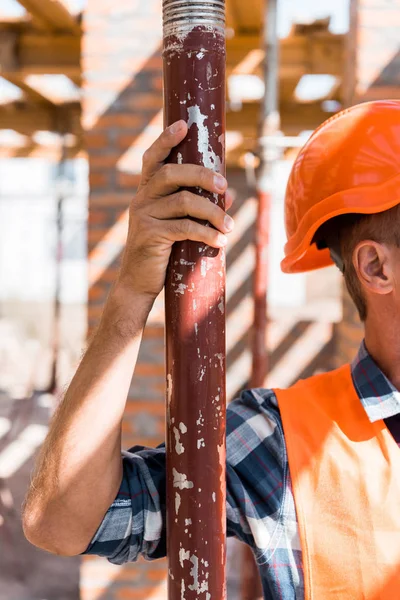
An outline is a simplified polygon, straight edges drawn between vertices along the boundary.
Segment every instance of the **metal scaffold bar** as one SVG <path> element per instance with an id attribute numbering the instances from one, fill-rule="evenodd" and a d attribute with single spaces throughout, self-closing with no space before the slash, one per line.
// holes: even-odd
<path id="1" fill-rule="evenodd" d="M 170 600 L 224 600 L 226 596 L 226 492 L 225 409 L 226 403 L 225 380 L 225 252 L 192 242 L 174 244 L 166 281 L 167 436 L 167 514 Z M 165 127 L 182 118 L 188 123 L 189 131 L 187 137 L 170 155 L 170 162 L 199 164 L 225 174 L 225 11 L 224 0 L 163 0 L 164 37 L 163 54 L 164 67 Z M 192 190 L 224 208 L 224 198 L 198 189 Z"/>
<path id="2" fill-rule="evenodd" d="M 265 58 L 263 64 L 263 71 L 265 86 L 265 93 L 261 103 L 261 108 L 259 132 L 259 143 L 260 165 L 257 180 L 258 212 L 256 226 L 256 262 L 254 278 L 254 300 L 255 304 L 254 313 L 253 340 L 253 364 L 251 382 L 252 387 L 262 387 L 265 383 L 265 379 L 268 369 L 268 359 L 266 339 L 267 323 L 268 259 L 269 255 L 270 231 L 271 182 L 273 165 L 281 153 L 277 143 L 280 126 L 279 101 L 279 43 L 277 27 L 277 10 L 278 0 L 266 0 L 265 7 L 264 30 L 264 40 Z"/>
<path id="3" fill-rule="evenodd" d="M 261 105 L 259 132 L 259 148 L 260 164 L 257 177 L 257 192 L 258 206 L 256 222 L 255 257 L 255 265 L 253 285 L 254 303 L 254 317 L 252 337 L 252 372 L 250 382 L 252 388 L 264 387 L 268 369 L 267 330 L 267 302 L 270 232 L 270 217 L 273 167 L 274 163 L 280 155 L 283 144 L 279 135 L 280 127 L 279 98 L 279 46 L 277 13 L 279 0 L 264 0 L 264 14 L 263 47 L 264 51 L 263 72 L 265 92 Z M 242 596 L 242 600 L 253 600 L 263 597 L 258 570 L 250 549 L 244 549 Z"/>

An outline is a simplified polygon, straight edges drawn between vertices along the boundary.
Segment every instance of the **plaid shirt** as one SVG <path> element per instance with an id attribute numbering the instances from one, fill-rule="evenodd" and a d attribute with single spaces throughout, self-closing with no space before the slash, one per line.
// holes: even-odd
<path id="1" fill-rule="evenodd" d="M 252 547 L 260 570 L 265 599 L 304 600 L 302 558 L 294 500 L 291 485 L 287 454 L 281 419 L 275 395 L 271 390 L 253 389 L 244 391 L 240 397 L 227 407 L 227 528 L 229 536 L 235 536 Z M 104 556 L 116 564 L 136 560 L 140 554 L 150 561 L 166 555 L 165 507 L 165 447 L 154 449 L 135 447 L 123 453 L 124 475 L 118 496 L 108 511 L 86 553 Z M 396 423 L 392 430 L 398 430 L 400 409 L 400 394 L 388 380 L 368 353 L 363 342 L 352 366 L 352 375 L 356 390 L 371 422 L 381 419 L 389 419 L 386 424 Z"/>

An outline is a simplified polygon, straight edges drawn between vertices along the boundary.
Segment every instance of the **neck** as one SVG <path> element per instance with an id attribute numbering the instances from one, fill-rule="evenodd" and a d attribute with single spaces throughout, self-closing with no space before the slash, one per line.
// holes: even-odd
<path id="1" fill-rule="evenodd" d="M 382 371 L 395 387 L 400 391 L 400 323 L 392 322 L 388 324 L 384 324 L 384 319 L 380 319 L 381 322 L 368 318 L 365 324 L 365 343 L 368 351 L 371 355 Z"/>

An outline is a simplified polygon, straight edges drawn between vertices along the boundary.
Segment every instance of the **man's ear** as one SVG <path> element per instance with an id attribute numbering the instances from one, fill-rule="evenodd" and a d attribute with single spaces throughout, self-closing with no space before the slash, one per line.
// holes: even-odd
<path id="1" fill-rule="evenodd" d="M 372 293 L 384 295 L 392 292 L 394 284 L 392 258 L 390 248 L 386 245 L 370 240 L 366 240 L 359 243 L 356 247 L 353 253 L 353 265 L 355 269 L 361 285 L 367 290 Z"/>

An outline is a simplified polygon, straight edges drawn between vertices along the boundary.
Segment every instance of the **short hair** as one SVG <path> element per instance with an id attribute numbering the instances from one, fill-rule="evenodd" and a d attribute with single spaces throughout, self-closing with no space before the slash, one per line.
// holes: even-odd
<path id="1" fill-rule="evenodd" d="M 352 213 L 332 218 L 321 226 L 316 233 L 313 239 L 319 249 L 329 248 L 332 258 L 343 273 L 346 285 L 351 297 L 357 308 L 361 321 L 365 321 L 367 316 L 367 306 L 357 274 L 353 264 L 353 251 L 361 241 L 368 240 L 400 247 L 400 233 L 399 229 L 400 205 L 396 206 L 383 212 L 366 215 Z"/>

